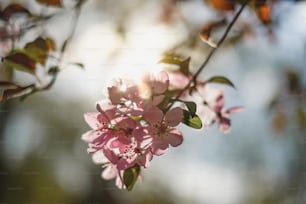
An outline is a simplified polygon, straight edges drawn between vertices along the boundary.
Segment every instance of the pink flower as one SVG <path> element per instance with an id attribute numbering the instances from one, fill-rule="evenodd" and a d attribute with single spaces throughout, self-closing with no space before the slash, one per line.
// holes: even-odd
<path id="1" fill-rule="evenodd" d="M 178 146 L 182 143 L 183 139 L 182 133 L 174 127 L 178 125 L 181 121 L 183 114 L 182 109 L 178 107 L 172 109 L 165 114 L 158 108 L 153 106 L 145 112 L 143 116 L 144 118 L 150 125 L 146 127 L 148 134 L 152 136 L 151 152 L 156 155 L 161 155 L 165 153 L 170 145 L 174 147 Z"/>
<path id="2" fill-rule="evenodd" d="M 152 159 L 152 154 L 149 150 L 148 144 L 150 143 L 150 138 L 145 139 L 145 137 L 141 137 L 139 129 L 141 124 L 127 117 L 118 122 L 116 126 L 117 129 L 112 140 L 110 141 L 109 148 L 112 151 L 117 155 L 118 159 L 115 163 L 120 171 L 128 168 L 132 166 L 136 163 L 144 167 L 148 167 L 149 163 Z"/>
<path id="3" fill-rule="evenodd" d="M 198 92 L 201 96 L 204 106 L 198 106 L 199 108 L 199 114 L 202 118 L 203 122 L 209 125 L 215 122 L 219 123 L 218 124 L 218 127 L 221 132 L 226 133 L 230 131 L 231 122 L 230 119 L 230 114 L 239 112 L 243 111 L 243 107 L 237 107 L 226 109 L 224 107 L 224 94 L 222 90 L 216 88 L 212 88 L 208 85 L 206 84 L 202 87 L 198 87 Z"/>
<path id="4" fill-rule="evenodd" d="M 167 73 L 168 72 L 162 71 L 155 75 L 150 75 L 150 78 L 148 82 L 152 91 L 153 95 L 157 95 L 162 94 L 168 89 L 169 83 L 169 77 Z"/>
<path id="5" fill-rule="evenodd" d="M 186 87 L 186 86 L 192 78 L 192 75 L 188 75 L 188 76 L 184 74 L 180 71 L 173 71 L 168 73 L 170 83 L 169 86 L 170 90 L 180 90 Z"/>
<path id="6" fill-rule="evenodd" d="M 119 171 L 116 165 L 114 164 L 118 159 L 115 154 L 114 155 L 111 151 L 99 150 L 93 154 L 93 159 L 94 163 L 98 164 L 102 164 L 105 168 L 101 175 L 103 179 L 107 180 L 116 179 L 116 186 L 121 189 L 121 188 L 125 188 L 124 187 L 122 180 L 123 176 L 123 171 Z M 109 158 L 111 158 L 111 162 L 108 158 L 104 155 L 108 155 Z"/>
<path id="7" fill-rule="evenodd" d="M 91 130 L 82 135 L 82 140 L 90 144 L 89 149 L 88 147 L 88 152 L 94 152 L 102 148 L 106 143 L 112 136 L 112 130 L 108 128 L 108 120 L 100 113 L 96 113 L 90 112 L 92 113 L 86 113 L 84 116 L 85 120 L 88 124 L 93 130 Z"/>

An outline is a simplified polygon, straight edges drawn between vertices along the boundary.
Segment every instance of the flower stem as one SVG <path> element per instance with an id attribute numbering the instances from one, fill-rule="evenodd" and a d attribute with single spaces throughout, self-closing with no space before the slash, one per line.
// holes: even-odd
<path id="1" fill-rule="evenodd" d="M 207 57 L 202 64 L 198 69 L 189 82 L 178 94 L 174 100 L 174 102 L 178 100 L 183 93 L 190 88 L 192 84 L 196 84 L 196 81 L 199 75 L 204 69 L 217 49 L 219 48 L 226 38 L 229 32 L 237 20 L 247 4 L 251 0 L 245 0 L 242 4 L 242 5 L 232 20 L 227 27 L 224 33 L 216 45 L 216 47 L 212 47 L 211 51 L 210 52 Z M 172 107 L 173 103 L 172 103 L 168 106 L 167 110 L 168 110 Z"/>

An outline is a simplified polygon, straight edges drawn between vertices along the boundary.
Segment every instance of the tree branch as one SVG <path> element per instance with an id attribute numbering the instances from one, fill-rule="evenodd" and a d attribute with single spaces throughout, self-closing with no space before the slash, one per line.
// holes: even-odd
<path id="1" fill-rule="evenodd" d="M 205 60 L 193 76 L 193 77 L 189 82 L 178 94 L 175 98 L 174 101 L 177 101 L 184 92 L 190 88 L 192 84 L 196 85 L 197 82 L 196 81 L 199 75 L 204 69 L 210 60 L 211 58 L 224 41 L 226 38 L 228 34 L 237 20 L 247 4 L 248 4 L 249 0 L 245 0 L 242 4 L 242 5 L 236 14 L 233 19 L 227 27 L 224 33 L 216 45 L 216 47 L 212 47 L 211 51 L 210 52 Z M 167 109 L 168 110 L 172 107 L 173 103 L 171 103 Z"/>

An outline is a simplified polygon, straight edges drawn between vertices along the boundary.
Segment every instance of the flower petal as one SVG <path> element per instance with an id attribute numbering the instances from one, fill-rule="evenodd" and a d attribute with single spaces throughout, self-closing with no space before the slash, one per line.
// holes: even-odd
<path id="1" fill-rule="evenodd" d="M 163 117 L 163 113 L 160 109 L 155 106 L 151 106 L 151 107 L 144 111 L 143 118 L 148 122 L 151 124 L 156 124 L 161 122 Z"/>
<path id="2" fill-rule="evenodd" d="M 169 145 L 167 141 L 161 140 L 159 141 L 154 141 L 151 147 L 152 153 L 155 155 L 159 156 L 165 153 L 166 153 L 166 152 L 168 149 Z"/>
<path id="3" fill-rule="evenodd" d="M 109 162 L 109 160 L 104 156 L 106 155 L 104 155 L 102 150 L 100 150 L 96 151 L 92 156 L 92 159 L 95 164 L 101 164 Z"/>
<path id="4" fill-rule="evenodd" d="M 226 110 L 226 113 L 231 114 L 232 113 L 236 113 L 244 111 L 244 107 L 240 106 L 236 107 L 233 107 Z"/>
<path id="5" fill-rule="evenodd" d="M 138 157 L 137 160 L 139 165 L 145 167 L 146 169 L 149 165 L 149 162 L 152 160 L 153 156 L 151 152 L 148 152 Z"/>
<path id="6" fill-rule="evenodd" d="M 94 141 L 99 137 L 101 136 L 101 132 L 99 131 L 93 130 L 91 130 L 87 132 L 82 135 L 81 139 L 86 142 L 88 143 L 92 143 Z"/>
<path id="7" fill-rule="evenodd" d="M 116 165 L 109 164 L 111 165 L 108 165 L 102 173 L 102 178 L 107 179 L 105 180 L 109 180 L 115 178 L 117 176 L 118 172 L 115 166 Z"/>
<path id="8" fill-rule="evenodd" d="M 167 137 L 167 140 L 171 146 L 175 147 L 180 145 L 181 143 L 182 145 L 183 139 L 182 133 L 179 130 L 175 129 L 170 132 L 169 133 Z"/>
<path id="9" fill-rule="evenodd" d="M 97 118 L 99 114 L 98 112 L 90 112 L 85 114 L 84 113 L 84 118 L 88 125 L 93 129 L 98 129 L 100 126 L 100 124 Z"/>
<path id="10" fill-rule="evenodd" d="M 165 114 L 165 121 L 169 126 L 174 127 L 178 125 L 181 121 L 183 116 L 183 112 L 181 108 L 180 107 L 176 107 L 172 109 Z"/>
<path id="11" fill-rule="evenodd" d="M 229 118 L 225 117 L 224 118 L 223 116 L 219 118 L 219 126 L 218 126 L 220 131 L 224 133 L 228 133 L 230 130 L 231 123 Z"/>

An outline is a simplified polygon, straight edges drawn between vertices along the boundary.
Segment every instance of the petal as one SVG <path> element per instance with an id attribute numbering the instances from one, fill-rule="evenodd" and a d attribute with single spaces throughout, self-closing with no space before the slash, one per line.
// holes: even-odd
<path id="1" fill-rule="evenodd" d="M 198 113 L 201 118 L 202 124 L 206 127 L 210 126 L 211 125 L 215 122 L 217 115 L 213 110 L 206 106 L 198 106 L 199 108 L 199 113 Z"/>
<path id="2" fill-rule="evenodd" d="M 223 109 L 224 105 L 224 97 L 223 93 L 220 93 L 220 94 L 216 96 L 215 102 L 212 106 L 215 111 L 218 112 L 219 112 Z"/>
<path id="3" fill-rule="evenodd" d="M 123 175 L 122 177 L 123 173 L 122 172 L 120 177 L 120 175 L 117 175 L 116 182 L 116 186 L 120 189 L 124 189 L 125 188 L 125 184 L 124 186 L 122 179 Z"/>
<path id="4" fill-rule="evenodd" d="M 172 127 L 179 125 L 179 124 L 181 121 L 183 116 L 183 112 L 181 108 L 180 107 L 176 107 L 172 109 L 165 114 L 165 121 L 167 124 L 168 125 Z"/>
<path id="5" fill-rule="evenodd" d="M 112 164 L 116 164 L 118 161 L 118 156 L 116 156 L 114 152 L 112 150 L 105 148 L 104 147 L 103 152 L 105 156 Z"/>
<path id="6" fill-rule="evenodd" d="M 138 157 L 137 160 L 139 165 L 145 167 L 146 169 L 149 165 L 149 162 L 152 160 L 153 156 L 151 152 L 148 152 Z"/>
<path id="7" fill-rule="evenodd" d="M 160 109 L 155 106 L 151 106 L 151 107 L 144 111 L 143 118 L 148 122 L 151 124 L 156 124 L 161 122 L 163 117 L 163 113 Z"/>
<path id="8" fill-rule="evenodd" d="M 165 96 L 164 95 L 160 95 L 158 96 L 154 96 L 153 98 L 152 105 L 157 106 L 158 105 L 164 100 Z"/>
<path id="9" fill-rule="evenodd" d="M 163 71 L 160 71 L 156 76 L 152 76 L 151 79 L 151 83 L 152 89 L 154 94 L 159 94 L 163 93 L 168 89 L 169 83 L 169 78 L 167 72 Z"/>
<path id="10" fill-rule="evenodd" d="M 109 164 L 111 165 L 108 165 L 102 173 L 102 178 L 108 180 L 115 178 L 117 176 L 117 172 L 118 173 L 116 168 L 115 165 Z"/>
<path id="11" fill-rule="evenodd" d="M 218 126 L 220 131 L 224 133 L 228 133 L 230 130 L 231 122 L 230 124 L 230 119 L 226 117 L 222 117 L 224 116 L 220 117 L 218 123 L 219 121 L 219 126 Z"/>
<path id="12" fill-rule="evenodd" d="M 165 153 L 166 153 L 167 149 L 168 151 L 169 143 L 168 145 L 167 141 L 162 141 L 163 140 L 159 141 L 154 141 L 151 147 L 152 153 L 155 155 L 159 156 Z"/>
<path id="13" fill-rule="evenodd" d="M 121 101 L 123 94 L 119 88 L 114 86 L 110 87 L 108 87 L 108 92 L 109 98 L 111 102 L 111 103 L 116 105 L 121 103 Z"/>
<path id="14" fill-rule="evenodd" d="M 128 117 L 123 117 L 125 118 L 121 118 L 116 125 L 116 127 L 124 129 L 134 129 L 136 126 L 136 122 L 130 118 Z"/>
<path id="15" fill-rule="evenodd" d="M 182 145 L 183 139 L 182 133 L 179 130 L 175 129 L 174 129 L 170 132 L 169 133 L 167 137 L 167 140 L 171 146 L 175 147 L 180 145 L 181 143 Z"/>
<path id="16" fill-rule="evenodd" d="M 244 111 L 244 107 L 240 106 L 236 107 L 233 107 L 226 110 L 226 113 L 231 114 L 232 113 L 236 113 Z"/>
<path id="17" fill-rule="evenodd" d="M 92 159 L 95 164 L 101 164 L 109 162 L 109 160 L 104 156 L 106 155 L 104 155 L 102 150 L 100 150 L 96 151 L 92 156 Z"/>
<path id="18" fill-rule="evenodd" d="M 97 138 L 101 136 L 101 132 L 99 131 L 93 130 L 91 130 L 83 134 L 81 138 L 84 142 L 91 143 L 97 139 Z"/>
<path id="19" fill-rule="evenodd" d="M 122 170 L 124 170 L 128 168 L 133 166 L 135 163 L 135 158 L 134 158 L 130 160 L 129 161 L 123 158 L 122 158 L 120 159 L 119 159 L 117 163 L 117 167 L 119 171 Z"/>
<path id="20" fill-rule="evenodd" d="M 97 118 L 99 114 L 98 112 L 90 112 L 85 114 L 84 113 L 84 118 L 88 125 L 93 129 L 98 129 L 100 126 L 100 124 Z"/>
<path id="21" fill-rule="evenodd" d="M 174 90 L 179 89 L 183 89 L 189 82 L 191 80 L 190 77 L 187 76 L 181 73 L 181 72 L 176 71 L 174 72 L 170 72 L 169 75 L 170 87 L 173 91 L 174 88 Z"/>

